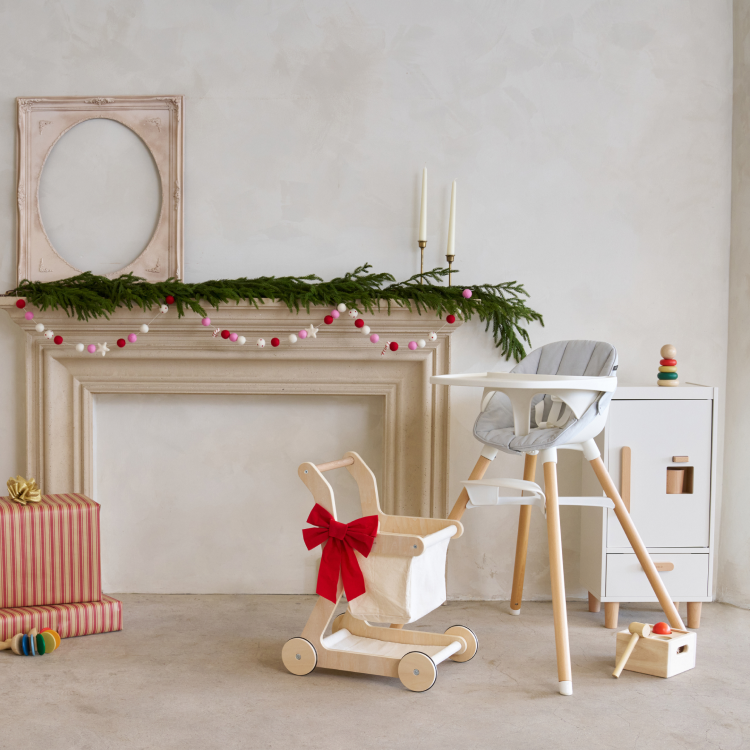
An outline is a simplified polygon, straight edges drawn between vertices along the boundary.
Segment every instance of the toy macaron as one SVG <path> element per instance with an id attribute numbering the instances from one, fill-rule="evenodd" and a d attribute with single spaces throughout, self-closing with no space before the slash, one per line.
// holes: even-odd
<path id="1" fill-rule="evenodd" d="M 40 633 L 35 627 L 27 634 L 20 633 L 10 638 L 4 642 L 0 642 L 0 650 L 10 650 L 17 655 L 32 656 L 37 656 L 50 654 L 60 646 L 61 639 L 58 633 L 54 630 L 50 628 L 43 629 Z"/>

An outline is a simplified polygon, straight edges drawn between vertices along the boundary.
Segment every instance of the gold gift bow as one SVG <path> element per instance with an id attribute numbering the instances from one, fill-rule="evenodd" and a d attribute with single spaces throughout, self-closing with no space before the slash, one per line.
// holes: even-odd
<path id="1" fill-rule="evenodd" d="M 7 486 L 12 500 L 25 506 L 29 502 L 35 503 L 41 501 L 41 491 L 37 486 L 34 478 L 26 479 L 19 475 L 19 476 L 9 478 L 7 482 Z"/>

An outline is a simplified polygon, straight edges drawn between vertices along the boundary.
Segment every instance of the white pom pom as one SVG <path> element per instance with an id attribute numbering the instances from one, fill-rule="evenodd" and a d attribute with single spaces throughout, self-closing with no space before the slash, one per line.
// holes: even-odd
<path id="1" fill-rule="evenodd" d="M 371 331 L 370 327 L 366 325 L 362 327 L 361 332 L 365 335 L 369 335 Z"/>
<path id="2" fill-rule="evenodd" d="M 424 339 L 420 339 L 416 341 L 418 348 L 424 348 L 426 345 L 426 343 Z"/>
<path id="3" fill-rule="evenodd" d="M 265 341 L 263 338 L 259 338 L 256 343 L 256 345 L 260 348 L 266 347 L 265 346 Z"/>
<path id="4" fill-rule="evenodd" d="M 239 345 L 244 345 L 246 342 L 246 337 L 242 336 L 239 336 L 237 340 L 237 343 L 241 344 Z"/>
<path id="5" fill-rule="evenodd" d="M 358 311 L 355 309 L 350 309 L 348 312 L 349 317 L 354 318 L 356 318 L 358 315 Z"/>
<path id="6" fill-rule="evenodd" d="M 75 348 L 77 352 L 81 353 L 82 352 L 84 351 L 84 344 L 80 343 L 78 343 Z"/>
<path id="7" fill-rule="evenodd" d="M 293 344 L 297 342 L 298 338 L 297 335 L 293 334 L 290 334 L 288 337 L 289 342 Z"/>
<path id="8" fill-rule="evenodd" d="M 346 312 L 347 308 L 348 307 L 344 304 L 342 303 L 337 306 L 337 310 L 341 313 L 342 313 Z"/>
<path id="9" fill-rule="evenodd" d="M 428 337 L 429 341 L 433 342 L 437 340 L 437 333 L 433 332 L 431 332 Z"/>
<path id="10" fill-rule="evenodd" d="M 52 330 L 48 330 L 44 332 L 44 336 L 48 339 L 53 339 L 55 334 L 54 333 Z"/>
<path id="11" fill-rule="evenodd" d="M 164 304 L 163 303 L 160 307 L 160 312 L 163 314 L 167 313 L 169 310 L 169 309 L 168 305 Z"/>
<path id="12" fill-rule="evenodd" d="M 146 324 L 142 324 L 140 327 L 140 332 L 145 334 L 149 332 L 149 326 Z"/>
<path id="13" fill-rule="evenodd" d="M 39 323 L 35 326 L 35 330 L 39 333 L 41 333 L 43 332 L 45 328 L 43 324 Z"/>

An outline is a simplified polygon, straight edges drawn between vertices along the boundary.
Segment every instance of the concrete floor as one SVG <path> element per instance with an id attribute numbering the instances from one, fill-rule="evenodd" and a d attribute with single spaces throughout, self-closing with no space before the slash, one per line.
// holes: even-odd
<path id="1" fill-rule="evenodd" d="M 125 630 L 119 633 L 68 639 L 53 656 L 33 659 L 0 652 L 3 685 L 0 694 L 0 747 L 27 750 L 134 748 L 182 749 L 231 748 L 421 749 L 546 748 L 742 748 L 750 745 L 750 612 L 719 604 L 705 605 L 698 643 L 697 669 L 667 680 L 626 672 L 619 681 L 612 678 L 616 631 L 603 629 L 603 614 L 588 614 L 585 602 L 568 603 L 575 695 L 565 698 L 558 694 L 550 603 L 524 603 L 521 617 L 509 617 L 507 602 L 453 602 L 422 620 L 419 627 L 440 632 L 454 624 L 468 624 L 478 635 L 481 649 L 472 662 L 442 664 L 435 687 L 422 695 L 406 691 L 398 680 L 320 670 L 302 678 L 288 674 L 280 661 L 282 643 L 300 633 L 315 599 L 309 596 L 179 596 L 123 595 Z M 621 626 L 635 620 L 654 622 L 663 619 L 652 605 L 621 607 Z"/>

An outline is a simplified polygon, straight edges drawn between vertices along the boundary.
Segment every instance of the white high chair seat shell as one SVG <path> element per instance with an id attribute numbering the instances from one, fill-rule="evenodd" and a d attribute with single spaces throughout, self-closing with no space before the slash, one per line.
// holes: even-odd
<path id="1" fill-rule="evenodd" d="M 527 435 L 517 434 L 511 401 L 505 393 L 494 392 L 475 422 L 474 436 L 483 443 L 510 454 L 517 454 L 557 447 L 576 441 L 598 417 L 605 415 L 613 393 L 601 393 L 579 417 L 562 402 L 555 398 L 541 394 L 533 397 L 530 419 L 531 429 Z M 562 376 L 610 377 L 616 371 L 618 362 L 616 348 L 609 343 L 580 340 L 548 344 L 532 352 L 510 371 L 513 373 Z M 550 421 L 554 421 L 554 426 L 547 426 Z M 536 407 L 543 402 L 543 408 Z"/>

